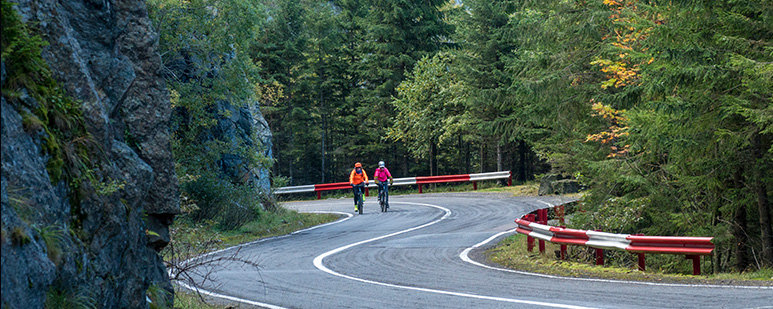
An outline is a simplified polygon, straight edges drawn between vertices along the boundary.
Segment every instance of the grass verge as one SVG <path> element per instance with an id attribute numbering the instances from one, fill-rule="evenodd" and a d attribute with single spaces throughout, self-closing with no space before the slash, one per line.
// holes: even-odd
<path id="1" fill-rule="evenodd" d="M 176 243 L 193 244 L 201 244 L 196 250 L 191 250 L 192 256 L 260 239 L 288 234 L 303 229 L 337 220 L 339 216 L 332 214 L 321 214 L 301 213 L 280 207 L 277 211 L 263 212 L 259 218 L 233 230 L 225 231 L 218 228 L 214 222 L 195 223 L 183 217 L 177 220 L 171 230 L 172 234 L 172 241 Z"/>
<path id="2" fill-rule="evenodd" d="M 489 261 L 506 268 L 529 272 L 567 277 L 609 279 L 618 280 L 669 283 L 696 284 L 769 286 L 773 286 L 773 269 L 765 269 L 753 272 L 737 273 L 727 273 L 697 276 L 688 275 L 663 273 L 656 269 L 648 270 L 643 272 L 633 268 L 609 266 L 595 266 L 588 263 L 576 262 L 570 260 L 564 261 L 557 259 L 555 252 L 559 250 L 559 245 L 546 242 L 546 254 L 540 254 L 535 244 L 534 252 L 528 252 L 526 248 L 526 235 L 517 234 L 509 237 L 500 242 L 497 246 L 486 251 L 485 254 Z M 588 249 L 583 247 L 568 246 L 574 249 Z"/>
<path id="3" fill-rule="evenodd" d="M 178 289 L 175 291 L 174 308 L 195 309 L 216 309 L 239 308 L 232 305 L 218 304 L 212 301 L 205 302 L 197 295 L 185 289 Z"/>
<path id="4" fill-rule="evenodd" d="M 302 213 L 280 207 L 275 211 L 261 212 L 258 219 L 247 223 L 236 229 L 228 231 L 218 229 L 216 222 L 194 223 L 183 215 L 171 228 L 172 242 L 162 253 L 164 260 L 185 260 L 201 254 L 265 238 L 284 235 L 310 227 L 334 221 L 340 217 L 333 214 L 316 214 Z M 194 292 L 181 288 L 176 288 L 174 308 L 208 309 L 213 308 L 234 308 L 234 304 L 211 299 L 204 301 Z M 168 250 L 173 247 L 185 247 L 185 250 Z"/>

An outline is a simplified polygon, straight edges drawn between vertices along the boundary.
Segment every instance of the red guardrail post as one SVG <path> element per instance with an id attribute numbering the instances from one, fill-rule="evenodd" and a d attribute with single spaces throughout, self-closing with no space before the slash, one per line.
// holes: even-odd
<path id="1" fill-rule="evenodd" d="M 604 265 L 604 249 L 596 249 L 596 265 Z"/>
<path id="2" fill-rule="evenodd" d="M 369 196 L 369 190 L 368 189 L 370 188 L 366 187 L 365 188 L 365 195 L 366 197 Z"/>
<path id="3" fill-rule="evenodd" d="M 638 268 L 640 271 L 644 271 L 646 270 L 645 263 L 645 253 L 638 253 Z"/>
<path id="4" fill-rule="evenodd" d="M 539 209 L 538 212 L 538 222 L 542 224 L 547 225 L 547 209 Z M 539 238 L 538 243 L 539 247 L 539 252 L 542 254 L 546 253 L 545 252 L 545 241 Z"/>
<path id="5" fill-rule="evenodd" d="M 568 245 L 562 244 L 560 246 L 560 259 L 562 260 L 566 260 L 566 256 L 567 246 Z M 562 228 L 566 228 L 566 226 L 559 226 Z"/>
<path id="6" fill-rule="evenodd" d="M 421 195 L 422 191 L 422 186 L 423 186 L 422 184 L 418 184 L 418 191 Z"/>
<path id="7" fill-rule="evenodd" d="M 640 271 L 644 271 L 646 270 L 645 259 L 645 253 L 641 252 L 642 253 L 637 253 L 638 259 L 638 268 Z M 644 236 L 644 234 L 633 234 L 633 236 Z"/>
<path id="8" fill-rule="evenodd" d="M 555 211 L 557 216 L 560 223 L 563 224 L 565 223 L 564 217 L 565 211 L 564 205 L 563 204 L 554 208 Z"/>
<path id="9" fill-rule="evenodd" d="M 472 184 L 473 182 L 473 189 L 476 190 L 477 190 L 477 181 L 473 181 Z"/>
<path id="10" fill-rule="evenodd" d="M 512 186 L 512 171 L 510 171 L 510 174 L 508 178 L 508 186 Z"/>
<path id="11" fill-rule="evenodd" d="M 686 259 L 692 259 L 693 261 L 693 275 L 695 275 L 696 276 L 701 275 L 700 256 L 701 255 L 685 255 Z"/>
<path id="12" fill-rule="evenodd" d="M 534 238 L 530 236 L 527 235 L 527 251 L 529 252 L 533 252 L 534 244 Z M 534 214 L 527 214 L 526 216 L 526 220 L 533 222 L 535 222 L 535 219 Z"/>
<path id="13" fill-rule="evenodd" d="M 596 249 L 596 265 L 604 265 L 604 249 Z M 598 231 L 602 231 L 600 230 L 595 230 Z"/>
<path id="14" fill-rule="evenodd" d="M 318 201 L 320 198 L 321 200 L 321 191 L 317 191 L 316 193 Z"/>

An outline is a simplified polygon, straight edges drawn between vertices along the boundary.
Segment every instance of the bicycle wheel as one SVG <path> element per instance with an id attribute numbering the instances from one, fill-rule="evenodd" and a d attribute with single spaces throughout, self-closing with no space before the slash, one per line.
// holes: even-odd
<path id="1" fill-rule="evenodd" d="M 381 194 L 379 198 L 379 202 L 381 209 L 382 212 L 386 212 L 386 205 L 385 203 L 383 194 Z"/>
<path id="2" fill-rule="evenodd" d="M 359 214 L 363 214 L 363 195 L 360 195 L 360 198 L 358 202 L 358 208 Z"/>

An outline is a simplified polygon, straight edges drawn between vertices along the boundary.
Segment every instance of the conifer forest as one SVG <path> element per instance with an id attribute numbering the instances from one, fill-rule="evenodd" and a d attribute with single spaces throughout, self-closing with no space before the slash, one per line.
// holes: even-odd
<path id="1" fill-rule="evenodd" d="M 512 170 L 514 183 L 532 181 L 549 172 L 576 178 L 586 190 L 575 210 L 573 227 L 620 233 L 715 237 L 714 272 L 741 271 L 773 266 L 773 232 L 771 228 L 771 200 L 773 196 L 773 1 L 641 0 L 432 0 L 420 1 L 398 0 L 148 0 L 148 10 L 160 37 L 161 56 L 173 106 L 173 148 L 180 185 L 185 190 L 185 176 L 210 169 L 213 161 L 231 146 L 216 139 L 201 139 L 230 111 L 214 108 L 220 102 L 258 102 L 273 136 L 263 155 L 252 155 L 260 145 L 242 145 L 240 152 L 250 165 L 268 168 L 274 186 L 304 185 L 346 181 L 355 162 L 361 162 L 369 174 L 384 160 L 396 178 Z"/>

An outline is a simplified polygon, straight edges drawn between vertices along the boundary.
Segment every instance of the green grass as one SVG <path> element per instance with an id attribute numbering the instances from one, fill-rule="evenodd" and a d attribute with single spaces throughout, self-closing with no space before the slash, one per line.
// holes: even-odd
<path id="1" fill-rule="evenodd" d="M 332 214 L 320 214 L 300 213 L 296 211 L 283 208 L 279 208 L 277 211 L 268 213 L 271 215 L 264 215 L 258 220 L 250 222 L 237 229 L 221 233 L 224 246 L 235 245 L 263 238 L 288 234 L 302 229 L 334 221 L 340 218 L 336 215 Z"/>
<path id="2" fill-rule="evenodd" d="M 174 308 L 195 309 L 221 309 L 234 308 L 233 306 L 227 305 L 222 305 L 207 303 L 201 300 L 201 298 L 193 292 L 186 290 L 177 290 L 175 293 Z"/>
<path id="3" fill-rule="evenodd" d="M 43 228 L 37 229 L 38 235 L 44 242 L 46 246 L 47 250 L 47 255 L 50 260 L 56 265 L 60 265 L 62 257 L 62 244 L 64 241 L 64 234 L 60 228 L 52 225 Z"/>
<path id="4" fill-rule="evenodd" d="M 187 259 L 208 252 L 269 237 L 284 235 L 303 229 L 337 220 L 339 216 L 331 214 L 314 214 L 302 213 L 280 207 L 275 211 L 269 211 L 261 212 L 258 219 L 251 221 L 236 229 L 225 231 L 218 229 L 216 222 L 194 223 L 183 215 L 180 219 L 176 220 L 171 230 L 173 245 L 182 248 L 186 246 L 191 246 L 192 250 L 181 250 L 176 253 L 170 251 L 168 246 L 162 253 L 165 260 L 174 259 Z M 183 289 L 178 289 L 175 295 L 174 308 L 232 308 L 228 306 L 213 305 L 203 302 L 196 293 Z"/>
<path id="5" fill-rule="evenodd" d="M 88 295 L 86 291 L 79 289 L 75 291 L 66 291 L 62 289 L 51 287 L 46 294 L 46 299 L 44 305 L 46 309 L 89 309 L 96 308 L 95 304 L 96 300 Z"/>
<path id="6" fill-rule="evenodd" d="M 185 245 L 194 246 L 193 250 L 185 250 L 186 256 L 177 258 L 189 258 L 197 255 L 264 238 L 288 234 L 298 230 L 338 220 L 338 216 L 333 214 L 315 214 L 299 213 L 293 210 L 288 210 L 280 207 L 277 211 L 263 212 L 258 219 L 249 222 L 237 229 L 226 231 L 217 228 L 217 224 L 213 222 L 195 223 L 184 217 L 177 219 L 171 229 L 172 241 L 176 246 Z M 170 258 L 168 249 L 161 252 L 165 259 Z"/>
<path id="7" fill-rule="evenodd" d="M 539 254 L 536 239 L 533 253 L 526 250 L 526 235 L 517 234 L 509 237 L 502 241 L 495 247 L 485 252 L 490 261 L 510 269 L 568 277 L 609 279 L 635 281 L 698 284 L 756 285 L 773 286 L 773 269 L 764 269 L 760 271 L 739 274 L 735 273 L 727 273 L 697 276 L 665 273 L 659 270 L 649 268 L 645 271 L 639 271 L 634 263 L 628 267 L 604 266 L 596 266 L 589 263 L 578 262 L 573 257 L 585 255 L 586 260 L 590 254 L 588 248 L 575 246 L 568 246 L 571 251 L 569 259 L 565 261 L 559 260 L 556 253 L 560 246 L 546 241 L 546 254 Z M 692 263 L 686 259 L 683 263 Z"/>

